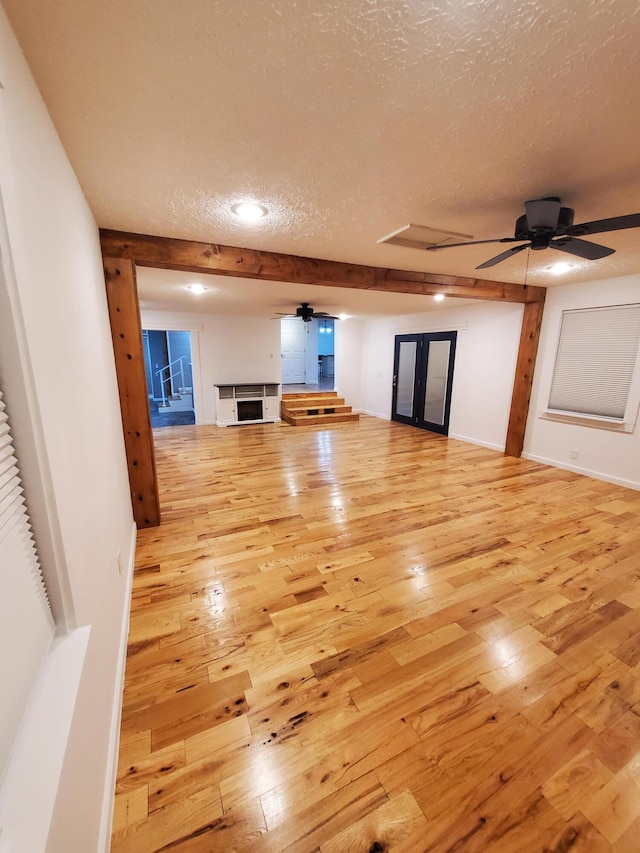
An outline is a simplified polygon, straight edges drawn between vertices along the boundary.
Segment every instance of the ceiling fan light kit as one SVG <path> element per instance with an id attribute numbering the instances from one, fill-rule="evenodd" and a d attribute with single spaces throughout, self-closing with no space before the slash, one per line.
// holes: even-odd
<path id="1" fill-rule="evenodd" d="M 432 251 L 456 247 L 494 243 L 519 243 L 478 266 L 478 270 L 489 268 L 528 248 L 538 251 L 550 248 L 587 260 L 597 260 L 613 254 L 615 250 L 599 244 L 577 238 L 581 236 L 640 227 L 640 213 L 626 215 L 574 225 L 574 209 L 562 207 L 560 197 L 547 197 L 525 202 L 525 214 L 518 218 L 515 225 L 514 237 L 446 244 L 426 247 L 427 251 Z"/>

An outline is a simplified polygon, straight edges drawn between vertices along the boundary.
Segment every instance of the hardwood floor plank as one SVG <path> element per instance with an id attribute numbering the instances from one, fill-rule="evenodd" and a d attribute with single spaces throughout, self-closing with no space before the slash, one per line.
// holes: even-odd
<path id="1" fill-rule="evenodd" d="M 148 787 L 145 783 L 139 787 L 123 793 L 116 793 L 114 804 L 113 831 L 116 832 L 129 826 L 140 822 L 148 817 Z"/>
<path id="2" fill-rule="evenodd" d="M 424 843 L 427 827 L 427 821 L 412 795 L 406 792 L 392 799 L 324 843 L 320 847 L 321 853 L 343 853 L 347 850 L 353 853 L 371 853 L 371 851 L 400 850 L 410 853 L 421 853 L 424 849 Z"/>
<path id="3" fill-rule="evenodd" d="M 591 798 L 583 805 L 582 812 L 609 842 L 613 844 L 622 836 L 632 823 L 640 817 L 640 784 L 633 778 L 633 774 L 621 772 L 605 785 Z"/>
<path id="4" fill-rule="evenodd" d="M 348 785 L 312 804 L 295 815 L 295 820 L 288 820 L 286 814 L 281 814 L 281 820 L 277 825 L 252 845 L 246 848 L 246 853 L 308 853 L 319 849 L 319 845 L 326 840 L 333 838 L 345 829 L 351 826 L 388 801 L 387 797 L 375 774 L 370 772 Z"/>
<path id="5" fill-rule="evenodd" d="M 591 745 L 589 749 L 584 750 L 575 756 L 564 765 L 542 785 L 542 792 L 545 797 L 566 820 L 570 821 L 574 814 L 580 811 L 582 804 L 587 801 L 605 785 L 613 779 L 614 773 L 604 765 L 592 752 Z"/>
<path id="6" fill-rule="evenodd" d="M 165 748 L 159 750 L 139 759 L 133 763 L 120 768 L 116 781 L 116 793 L 125 793 L 133 790 L 164 776 L 168 776 L 178 769 L 185 766 L 186 760 L 184 742 L 180 741 Z"/>
<path id="7" fill-rule="evenodd" d="M 120 853 L 156 853 L 161 850 L 178 849 L 191 837 L 202 833 L 204 829 L 222 816 L 222 811 L 219 792 L 217 786 L 203 789 L 193 796 L 184 798 L 161 811 L 152 814 L 147 818 L 114 833 L 112 844 Z"/>
<path id="8" fill-rule="evenodd" d="M 232 430 L 206 426 L 165 428 L 154 433 L 163 525 L 138 534 L 111 853 L 285 853 L 429 851 L 635 853 L 640 825 L 640 580 L 640 493 L 394 423 L 363 416 L 358 423 L 295 430 L 281 424 L 252 425 Z"/>

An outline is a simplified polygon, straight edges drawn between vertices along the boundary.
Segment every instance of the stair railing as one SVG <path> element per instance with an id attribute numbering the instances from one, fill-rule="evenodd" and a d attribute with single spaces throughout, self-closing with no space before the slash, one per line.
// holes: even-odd
<path id="1" fill-rule="evenodd" d="M 184 387 L 184 367 L 183 362 L 188 356 L 180 356 L 165 366 L 155 371 L 155 375 L 160 377 L 161 390 L 162 396 L 162 406 L 167 406 L 167 399 L 166 386 L 168 382 L 171 387 L 176 377 L 181 377 L 177 388 Z M 179 364 L 178 368 L 174 370 L 172 369 L 175 364 Z M 168 371 L 166 376 L 161 375 L 166 371 Z"/>

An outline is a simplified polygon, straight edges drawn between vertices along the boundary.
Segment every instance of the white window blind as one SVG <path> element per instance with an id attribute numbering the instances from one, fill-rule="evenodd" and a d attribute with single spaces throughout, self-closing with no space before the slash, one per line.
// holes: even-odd
<path id="1" fill-rule="evenodd" d="M 564 312 L 549 401 L 549 409 L 563 412 L 623 421 L 634 376 L 640 340 L 640 305 L 626 305 Z"/>
<path id="2" fill-rule="evenodd" d="M 13 744 L 19 729 L 41 664 L 48 650 L 54 631 L 54 624 L 43 581 L 23 494 L 23 489 L 13 446 L 6 407 L 0 391 L 0 685 L 0 781 L 4 775 Z"/>

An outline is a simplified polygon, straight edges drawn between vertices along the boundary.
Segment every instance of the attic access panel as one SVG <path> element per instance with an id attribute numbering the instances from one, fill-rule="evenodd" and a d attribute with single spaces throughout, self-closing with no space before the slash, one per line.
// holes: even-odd
<path id="1" fill-rule="evenodd" d="M 378 244 L 387 244 L 420 249 L 436 246 L 445 245 L 450 242 L 456 242 L 460 240 L 472 240 L 473 236 L 455 232 L 451 232 L 420 225 L 410 224 L 400 228 L 384 237 L 377 240 Z"/>

